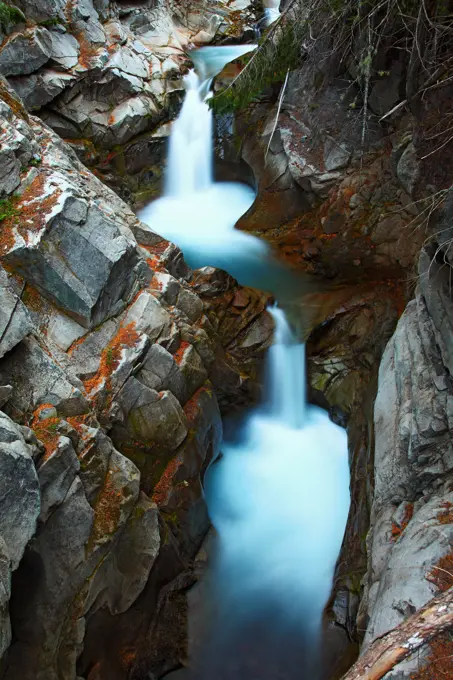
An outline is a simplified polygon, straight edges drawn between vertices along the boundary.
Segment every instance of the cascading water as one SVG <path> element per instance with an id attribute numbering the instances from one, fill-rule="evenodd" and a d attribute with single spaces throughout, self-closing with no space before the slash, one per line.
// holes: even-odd
<path id="1" fill-rule="evenodd" d="M 275 324 L 274 344 L 269 351 L 266 388 L 267 398 L 247 419 L 233 441 L 224 441 L 221 458 L 212 465 L 206 476 L 206 495 L 211 518 L 217 533 L 216 549 L 204 590 L 205 641 L 202 655 L 197 654 L 193 662 L 195 680 L 313 680 L 318 677 L 319 663 L 315 653 L 319 642 L 323 609 L 330 593 L 336 559 L 340 548 L 349 506 L 349 474 L 345 431 L 331 422 L 324 411 L 306 404 L 304 346 L 296 342 L 282 308 L 270 308 Z M 139 216 L 154 230 L 180 245 L 191 267 L 210 265 L 226 269 L 243 283 L 269 289 L 267 283 L 282 276 L 270 258 L 268 248 L 260 240 L 234 229 L 235 222 L 250 207 L 255 195 L 249 187 L 234 183 L 215 183 L 212 178 L 212 115 L 205 101 L 212 77 L 229 61 L 251 48 L 204 48 L 193 55 L 204 82 L 193 72 L 186 79 L 187 95 L 179 118 L 175 121 L 171 138 L 165 196 L 144 209 Z"/>

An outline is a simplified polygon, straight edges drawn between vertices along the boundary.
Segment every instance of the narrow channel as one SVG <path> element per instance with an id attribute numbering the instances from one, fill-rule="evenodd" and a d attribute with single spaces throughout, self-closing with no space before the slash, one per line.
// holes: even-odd
<path id="1" fill-rule="evenodd" d="M 321 636 L 323 610 L 330 594 L 336 561 L 340 549 L 349 508 L 349 475 L 346 432 L 330 420 L 326 412 L 307 403 L 304 346 L 293 333 L 284 308 L 291 275 L 282 275 L 282 267 L 274 261 L 267 245 L 253 236 L 234 229 L 235 223 L 252 205 L 255 195 L 253 189 L 240 183 L 213 181 L 213 118 L 208 103 L 212 79 L 229 62 L 251 50 L 253 46 L 204 47 L 192 54 L 196 69 L 186 76 L 186 96 L 182 110 L 172 129 L 164 196 L 143 209 L 138 216 L 154 230 L 180 246 L 190 267 L 215 266 L 226 270 L 242 284 L 272 291 L 278 302 L 269 309 L 275 324 L 274 342 L 268 353 L 264 399 L 223 444 L 221 457 L 211 465 L 205 480 L 206 501 L 216 534 L 208 571 L 202 585 L 203 613 L 203 638 L 194 652 L 189 676 L 195 680 L 316 680 L 323 678 Z"/>

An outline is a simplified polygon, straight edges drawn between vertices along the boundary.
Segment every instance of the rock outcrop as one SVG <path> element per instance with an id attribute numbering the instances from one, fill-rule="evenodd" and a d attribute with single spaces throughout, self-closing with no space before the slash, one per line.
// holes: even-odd
<path id="1" fill-rule="evenodd" d="M 133 3 L 93 2 L 89 0 L 60 1 L 20 0 L 16 4 L 24 13 L 28 25 L 16 25 L 0 44 L 0 73 L 7 77 L 28 110 L 37 112 L 54 131 L 69 142 L 83 162 L 96 168 L 102 178 L 109 181 L 121 195 L 139 200 L 157 191 L 162 174 L 168 126 L 181 100 L 183 89 L 182 76 L 190 63 L 187 53 L 193 47 L 243 34 L 249 20 L 248 3 L 215 2 L 202 0 L 181 3 L 170 0 L 148 1 Z"/>
<path id="2" fill-rule="evenodd" d="M 365 645 L 396 626 L 438 593 L 453 586 L 451 571 L 453 538 L 452 487 L 453 452 L 451 443 L 453 391 L 451 379 L 451 321 L 453 317 L 448 271 L 432 259 L 434 251 L 430 249 L 422 251 L 419 270 L 419 282 L 416 297 L 408 304 L 384 353 L 379 372 L 378 391 L 374 409 L 375 437 L 375 484 L 371 516 L 371 529 L 367 539 L 369 562 L 361 608 L 360 624 L 367 627 Z M 418 657 L 406 661 L 395 668 L 385 678 L 409 678 L 421 663 Z"/>
<path id="3" fill-rule="evenodd" d="M 272 326 L 265 311 L 266 296 L 238 286 L 233 279 L 213 270 L 192 274 L 177 248 L 149 230 L 114 193 L 84 167 L 69 146 L 38 119 L 31 116 L 3 79 L 0 83 L 2 178 L 0 185 L 0 283 L 3 304 L 0 313 L 0 459 L 1 474 L 0 570 L 3 587 L 0 605 L 0 648 L 4 680 L 85 677 L 103 679 L 132 677 L 143 668 L 159 676 L 177 665 L 184 655 L 187 626 L 180 593 L 191 579 L 191 564 L 209 527 L 202 489 L 202 477 L 210 461 L 217 456 L 222 430 L 219 402 L 224 410 L 257 397 L 260 358 L 270 341 Z M 174 616 L 180 621 L 171 647 L 164 633 Z"/>

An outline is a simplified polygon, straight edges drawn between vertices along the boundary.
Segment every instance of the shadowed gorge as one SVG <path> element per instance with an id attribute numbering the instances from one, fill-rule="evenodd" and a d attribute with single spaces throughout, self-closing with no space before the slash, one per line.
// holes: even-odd
<path id="1" fill-rule="evenodd" d="M 453 308 L 452 295 L 453 191 L 453 4 L 449 0 L 0 0 L 0 680 L 451 680 L 453 676 Z"/>

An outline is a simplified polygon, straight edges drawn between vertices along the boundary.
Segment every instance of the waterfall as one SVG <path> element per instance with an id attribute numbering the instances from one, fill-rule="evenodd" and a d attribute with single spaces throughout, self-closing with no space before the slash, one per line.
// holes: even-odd
<path id="1" fill-rule="evenodd" d="M 266 399 L 246 419 L 232 441 L 223 441 L 221 457 L 207 471 L 205 486 L 208 509 L 218 537 L 208 577 L 202 587 L 204 637 L 203 653 L 192 658 L 194 680 L 314 680 L 319 677 L 318 649 L 323 609 L 330 593 L 336 560 L 340 549 L 349 507 L 349 477 L 346 432 L 332 422 L 323 410 L 306 404 L 304 346 L 298 342 L 281 307 L 269 308 L 275 324 L 274 342 L 267 357 Z M 138 216 L 157 232 L 178 243 L 192 268 L 207 265 L 224 268 L 243 283 L 269 289 L 267 284 L 282 279 L 282 270 L 271 259 L 268 247 L 257 238 L 233 229 L 236 221 L 254 201 L 253 189 L 237 183 L 215 183 L 212 174 L 212 115 L 206 101 L 211 80 L 226 62 L 250 48 L 227 47 L 198 50 L 193 56 L 199 75 L 190 73 L 185 82 L 187 94 L 179 117 L 172 127 L 165 196 L 146 207 Z"/>

